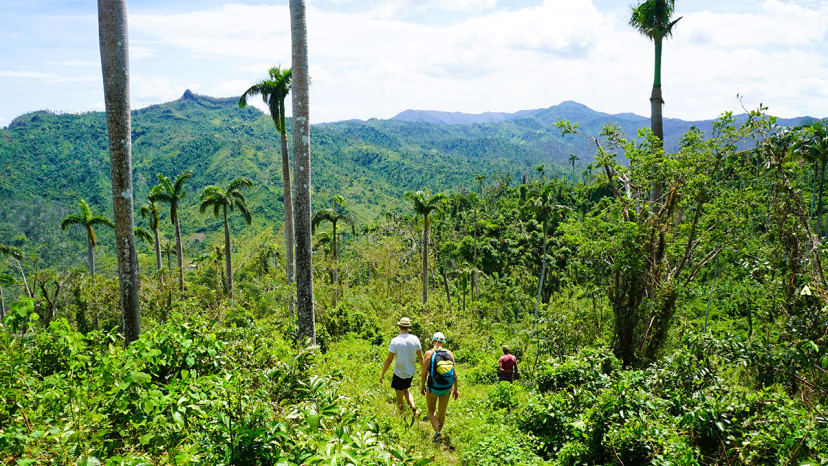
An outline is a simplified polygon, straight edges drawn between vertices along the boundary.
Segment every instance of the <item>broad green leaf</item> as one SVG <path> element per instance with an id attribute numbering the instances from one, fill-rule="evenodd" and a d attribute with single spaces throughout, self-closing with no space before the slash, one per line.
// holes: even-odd
<path id="1" fill-rule="evenodd" d="M 150 376 L 147 374 L 143 372 L 137 371 L 133 371 L 131 374 L 131 380 L 135 383 L 141 385 L 141 384 L 145 384 L 150 381 Z"/>

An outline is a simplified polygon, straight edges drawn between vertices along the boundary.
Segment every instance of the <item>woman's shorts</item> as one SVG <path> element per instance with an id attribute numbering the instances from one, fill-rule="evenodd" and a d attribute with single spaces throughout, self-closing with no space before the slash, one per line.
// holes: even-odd
<path id="1" fill-rule="evenodd" d="M 447 394 L 451 391 L 451 387 L 447 389 L 443 390 L 437 390 L 427 386 L 427 390 L 432 393 L 436 396 L 439 397 L 443 396 Z"/>

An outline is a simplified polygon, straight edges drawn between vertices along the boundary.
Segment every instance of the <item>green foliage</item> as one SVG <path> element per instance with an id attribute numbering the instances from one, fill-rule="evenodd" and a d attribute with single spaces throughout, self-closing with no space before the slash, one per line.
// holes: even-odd
<path id="1" fill-rule="evenodd" d="M 428 464 L 817 464 L 828 460 L 825 405 L 828 388 L 825 328 L 827 287 L 822 268 L 821 159 L 801 149 L 814 133 L 780 128 L 757 112 L 741 119 L 726 114 L 706 135 L 695 129 L 684 136 L 674 152 L 663 152 L 645 132 L 633 141 L 611 126 L 594 142 L 601 148 L 580 182 L 556 176 L 531 157 L 553 140 L 565 145 L 573 137 L 536 132 L 551 126 L 548 113 L 505 124 L 446 128 L 397 121 L 330 124 L 315 128 L 316 202 L 342 215 L 340 196 L 347 197 L 356 227 L 336 239 L 336 255 L 317 250 L 314 262 L 318 348 L 302 348 L 289 304 L 296 286 L 286 282 L 279 193 L 272 184 L 274 140 L 270 121 L 257 112 L 189 93 L 182 100 L 138 112 L 135 141 L 144 155 L 136 163 L 136 196 L 148 194 L 157 174 L 194 170 L 187 186 L 197 189 L 243 177 L 256 181 L 249 191 L 251 229 L 232 217 L 234 297 L 222 288 L 221 221 L 192 215 L 198 207 L 191 197 L 180 199 L 187 286 L 181 291 L 170 275 L 171 244 L 163 243 L 168 265 L 156 273 L 152 249 L 140 250 L 142 312 L 146 330 L 139 340 L 124 348 L 110 233 L 100 231 L 101 273 L 94 279 L 62 265 L 81 263 L 67 251 L 86 240 L 79 228 L 55 239 L 37 224 L 49 221 L 53 231 L 71 206 L 52 209 L 38 199 L 87 198 L 94 210 L 108 203 L 106 176 L 96 171 L 106 146 L 76 153 L 58 130 L 70 131 L 79 147 L 97 138 L 98 115 L 33 115 L 2 131 L 0 158 L 12 147 L 24 153 L 50 141 L 56 147 L 45 149 L 58 165 L 82 152 L 92 158 L 48 168 L 45 159 L 25 160 L 20 185 L 53 172 L 79 177 L 71 187 L 56 179 L 37 180 L 46 192 L 14 197 L 8 181 L 0 181 L 0 195 L 9 194 L 0 212 L 0 239 L 21 251 L 0 261 L 7 310 L 0 336 L 0 462 L 14 464 Z M 414 319 L 412 330 L 425 344 L 434 332 L 443 331 L 456 358 L 461 399 L 450 402 L 444 441 L 433 445 L 428 421 L 398 417 L 393 392 L 375 381 L 401 315 Z M 446 192 L 430 215 L 426 283 L 422 282 L 423 223 L 402 192 Z M 495 385 L 496 363 L 505 342 L 519 359 L 519 380 Z M 652 202 L 648 191 L 655 179 L 667 180 L 667 197 Z M 172 237 L 168 218 L 161 218 L 159 236 Z M 530 125 L 536 140 L 520 139 Z M 495 137 L 509 136 L 507 146 L 496 144 Z"/>
<path id="2" fill-rule="evenodd" d="M 0 438 L 4 460 L 17 459 L 51 463 L 73 461 L 82 456 L 88 464 L 107 459 L 118 464 L 203 462 L 210 464 L 312 464 L 345 460 L 378 464 L 424 464 L 423 457 L 378 437 L 369 422 L 359 420 L 357 403 L 339 395 L 338 377 L 313 377 L 314 349 L 293 352 L 283 343 L 274 345 L 273 329 L 256 325 L 248 327 L 218 326 L 192 312 L 188 318 L 175 314 L 168 323 L 154 326 L 126 349 L 117 344 L 117 336 L 104 332 L 73 333 L 64 319 L 54 320 L 50 327 L 28 338 L 28 344 L 3 328 L 0 337 L 3 347 L 0 368 L 1 417 L 5 426 Z M 10 313 L 7 322 L 16 320 Z"/>
<path id="3" fill-rule="evenodd" d="M 488 466 L 507 465 L 530 465 L 543 464 L 542 460 L 534 453 L 535 447 L 531 438 L 515 431 L 494 426 L 488 426 L 479 434 L 479 439 L 469 446 L 463 457 L 462 465 L 484 465 Z"/>

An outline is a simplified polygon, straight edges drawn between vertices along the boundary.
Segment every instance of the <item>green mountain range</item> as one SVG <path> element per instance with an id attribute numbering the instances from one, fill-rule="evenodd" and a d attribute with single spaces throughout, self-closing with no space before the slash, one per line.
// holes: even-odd
<path id="1" fill-rule="evenodd" d="M 607 115 L 572 101 L 548 108 L 508 114 L 473 115 L 442 112 L 407 111 L 390 120 L 347 121 L 315 125 L 312 134 L 312 172 L 314 209 L 331 206 L 333 196 L 341 195 L 358 224 L 368 223 L 384 212 L 406 207 L 403 192 L 427 188 L 435 192 L 476 189 L 475 175 L 496 176 L 517 182 L 543 164 L 548 175 L 573 176 L 592 160 L 591 149 L 580 136 L 562 136 L 554 125 L 560 118 L 580 123 L 586 132 L 596 135 L 605 124 L 616 121 L 627 134 L 634 135 L 638 128 L 649 126 L 649 119 L 631 114 Z M 219 220 L 197 213 L 198 195 L 206 185 L 222 185 L 242 175 L 255 181 L 247 197 L 256 227 L 280 228 L 283 218 L 279 139 L 270 117 L 254 108 L 238 109 L 236 98 L 214 98 L 187 92 L 178 100 L 133 111 L 133 160 L 136 209 L 144 202 L 159 173 L 172 177 L 189 168 L 195 175 L 188 183 L 182 219 L 188 247 L 203 251 L 205 237 L 219 230 Z M 44 263 L 58 267 L 83 264 L 85 234 L 80 231 L 61 232 L 59 225 L 64 216 L 76 213 L 80 199 L 86 199 L 96 214 L 111 217 L 112 199 L 104 113 L 58 114 L 41 111 L 19 116 L 6 128 L 0 129 L 0 165 L 6 174 L 0 181 L 0 244 L 14 245 L 39 256 Z M 665 140 L 669 149 L 692 124 L 706 130 L 711 122 L 688 122 L 666 119 Z M 572 153 L 579 157 L 577 172 L 566 166 Z M 111 243 L 112 233 L 101 231 L 102 244 Z M 242 228 L 240 218 L 233 227 Z"/>

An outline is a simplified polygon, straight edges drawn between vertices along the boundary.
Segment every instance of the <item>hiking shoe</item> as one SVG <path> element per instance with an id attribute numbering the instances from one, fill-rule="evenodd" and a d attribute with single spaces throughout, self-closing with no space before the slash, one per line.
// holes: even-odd
<path id="1" fill-rule="evenodd" d="M 434 443 L 439 443 L 442 438 L 442 436 L 440 432 L 436 432 L 434 435 L 433 440 Z"/>

